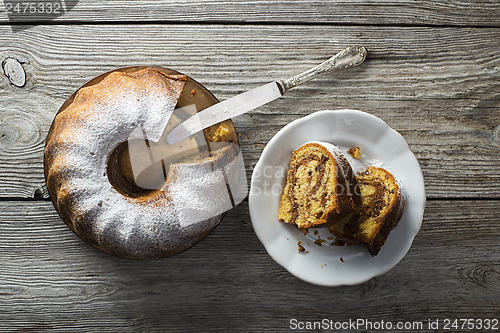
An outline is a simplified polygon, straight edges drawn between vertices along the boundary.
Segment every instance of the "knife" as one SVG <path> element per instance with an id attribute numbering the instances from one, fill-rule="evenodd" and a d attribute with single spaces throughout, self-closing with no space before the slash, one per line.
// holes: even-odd
<path id="1" fill-rule="evenodd" d="M 289 90 L 301 84 L 326 73 L 348 68 L 360 65 L 366 58 L 367 52 L 364 47 L 355 45 L 347 47 L 323 63 L 302 73 L 285 80 L 280 80 L 266 84 L 230 98 L 205 109 L 195 114 L 173 129 L 166 139 L 169 144 L 174 144 L 208 127 L 228 119 L 250 111 L 256 108 L 266 104 L 282 96 Z"/>

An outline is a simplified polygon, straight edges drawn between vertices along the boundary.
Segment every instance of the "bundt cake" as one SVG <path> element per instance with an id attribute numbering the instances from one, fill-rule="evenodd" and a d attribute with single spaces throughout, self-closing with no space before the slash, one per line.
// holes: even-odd
<path id="1" fill-rule="evenodd" d="M 351 218 L 349 222 L 345 224 L 334 224 L 329 227 L 330 231 L 338 237 L 358 242 L 364 244 L 372 256 L 377 255 L 384 244 L 389 234 L 399 221 L 403 213 L 405 204 L 405 197 L 401 187 L 390 172 L 382 168 L 370 166 L 367 170 L 358 174 L 356 178 L 361 195 L 361 205 L 359 216 Z"/>
<path id="2" fill-rule="evenodd" d="M 320 142 L 312 142 L 305 144 L 294 151 L 289 168 L 285 187 L 282 194 L 278 213 L 279 221 L 295 225 L 299 228 L 306 228 L 340 223 L 356 213 L 360 203 L 359 195 L 355 193 L 356 181 L 355 175 L 348 162 L 338 148 L 332 144 Z"/>
<path id="3" fill-rule="evenodd" d="M 104 251 L 121 257 L 141 259 L 157 258 L 175 254 L 193 245 L 211 231 L 219 222 L 224 212 L 231 208 L 232 199 L 228 190 L 228 176 L 239 161 L 235 156 L 239 153 L 236 145 L 226 145 L 214 151 L 199 151 L 189 159 L 170 165 L 167 179 L 161 188 L 154 190 L 141 189 L 121 174 L 120 167 L 115 166 L 120 160 L 119 152 L 124 150 L 124 143 L 132 139 L 144 139 L 145 132 L 149 141 L 158 141 L 186 85 L 187 77 L 182 75 L 168 75 L 153 68 L 143 68 L 135 71 L 113 71 L 98 82 L 82 88 L 63 107 L 54 120 L 45 149 L 45 172 L 47 185 L 54 205 L 63 219 L 74 232 L 87 242 Z M 138 138 L 133 136 L 139 131 Z"/>

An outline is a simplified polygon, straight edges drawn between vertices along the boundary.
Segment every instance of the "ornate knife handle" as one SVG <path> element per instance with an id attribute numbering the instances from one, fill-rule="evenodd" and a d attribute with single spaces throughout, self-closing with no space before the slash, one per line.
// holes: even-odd
<path id="1" fill-rule="evenodd" d="M 366 49 L 364 47 L 355 45 L 356 46 L 350 46 L 344 49 L 323 63 L 302 73 L 283 81 L 278 79 L 277 83 L 281 91 L 282 95 L 288 90 L 314 78 L 326 73 L 349 68 L 360 65 L 365 60 L 367 53 Z"/>

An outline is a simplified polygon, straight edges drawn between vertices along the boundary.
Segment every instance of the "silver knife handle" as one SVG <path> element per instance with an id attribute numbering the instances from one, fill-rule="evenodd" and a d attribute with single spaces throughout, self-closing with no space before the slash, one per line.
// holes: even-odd
<path id="1" fill-rule="evenodd" d="M 283 81 L 279 79 L 277 82 L 281 89 L 282 95 L 288 90 L 293 88 L 303 83 L 326 73 L 348 68 L 360 65 L 365 60 L 367 53 L 366 49 L 364 47 L 355 45 L 356 46 L 350 46 L 344 49 L 326 61 L 317 66 Z"/>

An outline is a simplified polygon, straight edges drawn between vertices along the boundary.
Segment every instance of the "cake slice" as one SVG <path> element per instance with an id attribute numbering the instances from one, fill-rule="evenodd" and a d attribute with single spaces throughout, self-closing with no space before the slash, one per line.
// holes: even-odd
<path id="1" fill-rule="evenodd" d="M 371 166 L 365 171 L 358 174 L 356 178 L 361 196 L 361 205 L 359 218 L 353 218 L 347 223 L 343 224 L 339 223 L 330 226 L 329 229 L 335 236 L 354 241 L 360 242 L 365 245 L 371 255 L 373 256 L 377 255 L 384 244 L 389 234 L 399 221 L 403 213 L 405 204 L 405 198 L 401 188 L 392 174 L 388 171 L 382 168 Z"/>
<path id="2" fill-rule="evenodd" d="M 355 194 L 356 180 L 355 175 L 348 162 L 339 149 L 331 144 L 320 142 L 313 142 L 305 144 L 294 151 L 288 172 L 286 185 L 281 198 L 278 214 L 279 221 L 295 225 L 299 228 L 305 228 L 343 223 L 341 221 L 349 221 L 352 216 L 356 215 L 360 202 L 359 194 Z"/>

